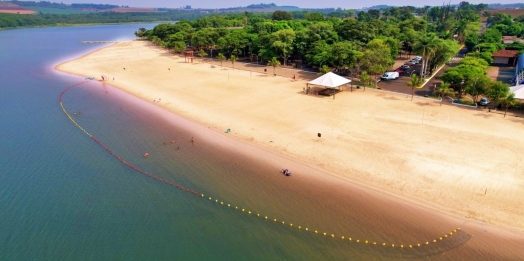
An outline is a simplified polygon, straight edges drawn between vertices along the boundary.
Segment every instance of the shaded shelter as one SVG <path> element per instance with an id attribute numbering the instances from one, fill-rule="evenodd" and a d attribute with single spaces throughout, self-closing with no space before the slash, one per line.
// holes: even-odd
<path id="1" fill-rule="evenodd" d="M 348 79 L 340 76 L 331 72 L 329 72 L 307 83 L 307 93 L 309 93 L 310 85 L 316 85 L 323 86 L 327 89 L 332 89 L 333 99 L 335 98 L 335 94 L 337 91 L 337 87 L 339 92 L 340 90 L 340 86 L 347 84 L 351 82 L 352 81 Z M 329 92 L 325 94 L 329 95 Z"/>

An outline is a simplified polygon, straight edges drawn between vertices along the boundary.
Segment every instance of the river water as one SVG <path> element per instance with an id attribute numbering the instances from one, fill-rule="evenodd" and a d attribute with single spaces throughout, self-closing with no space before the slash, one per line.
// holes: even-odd
<path id="1" fill-rule="evenodd" d="M 454 260 L 473 258 L 477 260 L 514 260 L 522 253 L 490 250 L 490 237 L 473 237 L 472 230 L 452 231 L 464 224 L 464 220 L 448 217 L 398 200 L 389 202 L 389 197 L 331 177 L 320 180 L 312 178 L 302 180 L 295 176 L 289 178 L 277 173 L 280 166 L 322 175 L 295 162 L 275 156 L 169 113 L 152 104 L 95 81 L 89 81 L 65 93 L 63 97 L 64 107 L 79 124 L 121 158 L 154 175 L 150 177 L 133 170 L 118 161 L 75 126 L 59 107 L 58 96 L 65 88 L 85 80 L 81 77 L 58 72 L 52 68 L 59 63 L 86 54 L 107 45 L 80 44 L 86 40 L 120 41 L 134 39 L 133 32 L 140 27 L 152 28 L 155 24 L 135 24 L 77 27 L 61 27 L 9 30 L 0 32 L 0 244 L 0 260 L 333 260 L 400 260 L 407 259 Z M 196 192 L 191 193 L 169 185 L 170 181 Z M 424 244 L 426 240 L 432 243 L 427 247 L 417 247 L 416 243 Z M 145 151 L 150 155 L 147 159 L 141 156 Z"/>

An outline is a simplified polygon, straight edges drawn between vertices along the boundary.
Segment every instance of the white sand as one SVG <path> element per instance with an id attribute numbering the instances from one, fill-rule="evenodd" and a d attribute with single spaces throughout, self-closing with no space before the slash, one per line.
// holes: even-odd
<path id="1" fill-rule="evenodd" d="M 225 69 L 198 62 L 188 65 L 182 58 L 168 54 L 147 42 L 134 41 L 120 43 L 58 66 L 59 70 L 87 77 L 105 75 L 109 78 L 108 83 L 149 101 L 161 98 L 160 105 L 173 112 L 222 132 L 231 128 L 230 136 L 253 143 L 281 155 L 292 158 L 321 170 L 327 175 L 334 175 L 378 189 L 392 192 L 408 200 L 477 220 L 524 230 L 524 159 L 522 153 L 524 146 L 524 119 L 492 114 L 476 110 L 444 105 L 422 99 L 411 100 L 410 96 L 389 94 L 371 90 L 345 91 L 336 95 L 335 101 L 332 97 L 306 95 L 301 91 L 307 84 L 303 79 L 293 82 L 288 78 L 274 77 L 242 70 Z M 317 133 L 322 133 L 322 139 L 317 139 Z"/>

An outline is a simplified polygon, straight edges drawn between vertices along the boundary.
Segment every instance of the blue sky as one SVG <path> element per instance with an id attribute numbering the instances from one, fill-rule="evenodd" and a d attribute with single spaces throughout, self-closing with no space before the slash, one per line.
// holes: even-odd
<path id="1" fill-rule="evenodd" d="M 368 0 L 356 1 L 348 0 L 344 1 L 338 0 L 332 0 L 314 1 L 308 0 L 304 1 L 300 0 L 273 1 L 269 0 L 264 1 L 260 0 L 202 0 L 198 1 L 184 0 L 103 0 L 47 0 L 53 2 L 62 2 L 67 4 L 74 3 L 91 3 L 104 4 L 127 5 L 131 7 L 164 7 L 173 8 L 190 5 L 194 8 L 219 8 L 245 6 L 252 4 L 263 3 L 269 3 L 273 2 L 279 6 L 286 5 L 296 6 L 306 8 L 316 8 L 339 7 L 346 9 L 358 9 L 378 5 L 395 3 L 402 6 L 409 5 L 415 6 L 436 5 L 440 6 L 444 2 L 448 2 L 449 0 L 438 1 L 418 0 L 386 1 L 388 0 Z M 500 4 L 513 3 L 518 3 L 523 1 L 500 0 L 492 1 Z M 467 1 L 472 4 L 489 3 L 485 1 L 474 1 Z M 451 4 L 457 4 L 462 1 L 452 0 Z"/>

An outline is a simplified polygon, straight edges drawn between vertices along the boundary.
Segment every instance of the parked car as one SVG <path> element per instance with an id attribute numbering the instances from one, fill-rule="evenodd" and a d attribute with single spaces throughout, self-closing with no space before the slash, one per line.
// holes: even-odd
<path id="1" fill-rule="evenodd" d="M 395 80 L 399 78 L 399 73 L 395 71 L 396 72 L 385 72 L 383 76 L 382 75 L 381 80 Z"/>
<path id="2" fill-rule="evenodd" d="M 399 73 L 399 75 L 403 75 L 405 72 L 405 71 L 399 68 L 400 69 L 397 69 L 394 71 Z"/>
<path id="3" fill-rule="evenodd" d="M 484 106 L 488 105 L 490 102 L 487 98 L 481 98 L 480 103 L 479 101 L 479 105 Z"/>
<path id="4" fill-rule="evenodd" d="M 413 60 L 406 62 L 406 65 L 415 65 L 417 62 Z"/>
<path id="5" fill-rule="evenodd" d="M 399 69 L 401 69 L 405 71 L 409 69 L 411 67 L 409 65 L 405 64 L 406 65 L 402 65 Z"/>
<path id="6" fill-rule="evenodd" d="M 418 60 L 419 61 L 423 58 L 420 56 L 415 56 L 417 57 L 413 58 L 413 60 Z"/>

